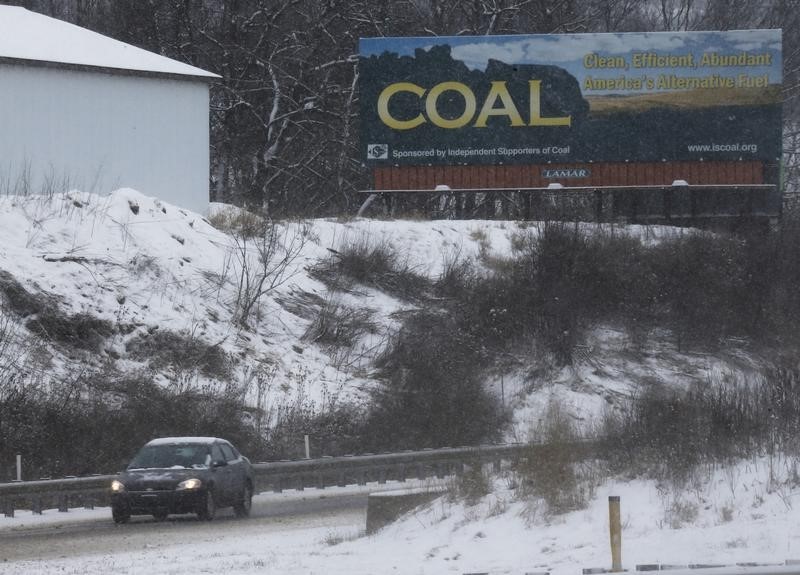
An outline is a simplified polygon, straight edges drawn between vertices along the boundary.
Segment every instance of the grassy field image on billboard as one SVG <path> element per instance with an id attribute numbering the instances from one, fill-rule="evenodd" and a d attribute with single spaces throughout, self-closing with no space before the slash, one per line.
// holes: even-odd
<path id="1" fill-rule="evenodd" d="M 716 90 L 698 89 L 679 92 L 670 92 L 639 94 L 619 97 L 593 96 L 586 98 L 589 103 L 591 115 L 597 115 L 608 113 L 640 112 L 651 108 L 664 107 L 691 109 L 718 107 L 721 98 L 729 105 L 750 106 L 773 106 L 779 102 L 781 87 L 777 85 L 772 85 L 765 89 L 745 88 L 727 88 Z"/>
<path id="2" fill-rule="evenodd" d="M 781 30 L 749 30 L 725 32 L 681 32 L 414 38 L 365 38 L 360 40 L 360 90 L 363 154 L 369 165 L 434 165 L 617 161 L 748 160 L 774 161 L 780 154 L 781 114 Z"/>

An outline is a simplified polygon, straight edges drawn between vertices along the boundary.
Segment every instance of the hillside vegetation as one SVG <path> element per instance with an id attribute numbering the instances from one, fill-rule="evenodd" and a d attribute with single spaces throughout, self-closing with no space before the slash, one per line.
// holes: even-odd
<path id="1" fill-rule="evenodd" d="M 83 195 L 5 200 L 0 218 L 20 220 L 0 255 L 0 422 L 2 479 L 10 479 L 15 453 L 22 453 L 29 473 L 35 476 L 108 472 L 118 469 L 141 443 L 156 435 L 218 435 L 229 437 L 256 460 L 300 455 L 303 434 L 310 434 L 317 455 L 458 445 L 568 433 L 607 441 L 601 455 L 621 470 L 673 473 L 699 462 L 791 448 L 800 420 L 796 318 L 800 309 L 800 232 L 788 222 L 779 229 L 733 235 L 684 230 L 561 223 L 267 221 L 241 213 L 216 216 L 210 221 L 128 191 L 104 200 Z M 697 369 L 698 358 L 722 369 Z M 655 365 L 666 360 L 677 367 L 660 371 Z"/>

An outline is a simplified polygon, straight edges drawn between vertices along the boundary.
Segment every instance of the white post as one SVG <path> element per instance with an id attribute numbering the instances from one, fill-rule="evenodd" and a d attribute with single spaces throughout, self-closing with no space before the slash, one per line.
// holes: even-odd
<path id="1" fill-rule="evenodd" d="M 21 468 L 22 463 L 21 454 L 16 454 L 16 459 L 17 481 L 22 481 L 22 466 Z"/>
<path id="2" fill-rule="evenodd" d="M 304 437 L 305 443 L 305 457 L 306 459 L 310 459 L 310 448 L 309 435 L 305 435 Z"/>

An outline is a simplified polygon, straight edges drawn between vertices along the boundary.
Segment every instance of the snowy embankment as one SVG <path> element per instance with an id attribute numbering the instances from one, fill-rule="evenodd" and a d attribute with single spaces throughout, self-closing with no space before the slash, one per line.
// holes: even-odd
<path id="1" fill-rule="evenodd" d="M 289 575 L 338 575 L 480 573 L 517 575 L 547 571 L 554 575 L 580 575 L 582 568 L 610 567 L 607 497 L 613 495 L 621 496 L 623 568 L 633 570 L 637 564 L 687 565 L 696 564 L 777 563 L 800 558 L 800 512 L 794 508 L 798 490 L 789 486 L 794 471 L 783 462 L 762 459 L 725 470 L 705 470 L 680 493 L 650 481 L 611 481 L 600 484 L 586 509 L 551 517 L 534 503 L 516 500 L 501 478 L 496 481 L 495 491 L 472 506 L 442 497 L 373 535 L 364 535 L 364 514 L 332 515 L 323 520 L 308 516 L 286 525 L 277 520 L 265 527 L 247 529 L 248 521 L 233 522 L 199 533 L 180 542 L 169 536 L 145 544 L 133 551 L 107 552 L 100 543 L 90 554 L 0 563 L 0 574 L 109 573 L 163 575 L 188 575 L 200 572 L 227 572 L 242 575 L 277 573 Z M 108 509 L 61 514 L 51 511 L 38 518 L 22 513 L 15 519 L 0 518 L 0 557 L 3 549 L 2 531 L 26 525 L 57 525 L 66 521 L 110 521 Z M 318 491 L 258 496 L 256 506 L 273 504 L 279 500 L 321 497 Z M 125 528 L 117 528 L 120 537 L 125 537 Z M 224 536 L 235 528 L 235 537 Z"/>
<path id="2" fill-rule="evenodd" d="M 47 198 L 0 197 L 0 267 L 29 292 L 43 295 L 67 315 L 88 314 L 118 327 L 95 354 L 80 354 L 52 344 L 29 345 L 33 336 L 22 322 L 13 325 L 6 356 L 30 378 L 55 377 L 75 369 L 122 373 L 147 368 L 147 359 L 127 353 L 128 342 L 161 331 L 180 333 L 219 347 L 235 358 L 233 379 L 243 383 L 263 376 L 271 403 L 307 402 L 317 409 L 332 401 L 359 400 L 374 381 L 370 376 L 371 362 L 397 323 L 398 313 L 413 306 L 367 286 L 334 294 L 308 271 L 347 241 L 387 242 L 407 257 L 410 268 L 434 279 L 453 257 L 482 259 L 509 254 L 515 235 L 528 229 L 514 223 L 490 221 L 315 221 L 279 224 L 281 237 L 299 242 L 275 286 L 259 299 L 244 322 L 240 318 L 243 270 L 259 270 L 258 246 L 214 228 L 205 218 L 132 191 L 120 190 L 105 198 L 76 192 Z M 534 502 L 520 500 L 509 487 L 512 478 L 495 478 L 495 490 L 473 506 L 443 498 L 371 536 L 362 535 L 363 523 L 350 521 L 290 532 L 246 533 L 233 540 L 213 537 L 181 546 L 166 545 L 115 555 L 0 564 L 0 573 L 190 573 L 226 570 L 232 573 L 519 573 L 546 570 L 558 575 L 580 573 L 581 567 L 609 567 L 606 496 L 622 496 L 624 566 L 631 570 L 636 563 L 719 563 L 781 561 L 800 557 L 800 518 L 794 508 L 797 477 L 794 461 L 759 461 L 698 474 L 678 492 L 675 486 L 639 481 L 601 481 L 585 509 L 551 517 Z M 588 422 L 648 380 L 682 385 L 752 368 L 750 357 L 733 346 L 724 355 L 681 354 L 657 334 L 643 347 L 612 326 L 594 329 L 574 367 L 541 372 L 517 361 L 512 369 L 489 374 L 487 382 L 515 412 L 509 439 L 525 439 L 545 407 L 555 398 L 577 422 Z M 362 340 L 358 355 L 342 362 L 305 335 L 322 303 L 334 299 L 372 311 L 379 330 Z M 184 385 L 209 385 L 202 373 L 177 373 L 168 366 L 158 375 L 165 384 L 178 378 Z M 624 231 L 654 242 L 669 230 L 631 227 Z M 21 520 L 0 518 L 0 531 Z"/>
<path id="3" fill-rule="evenodd" d="M 277 224 L 276 243 L 294 246 L 286 252 L 277 249 L 272 261 L 285 260 L 285 266 L 273 266 L 268 282 L 276 285 L 255 299 L 253 285 L 264 269 L 259 260 L 266 247 L 214 228 L 206 218 L 125 188 L 106 196 L 74 192 L 46 197 L 0 197 L 0 269 L 12 276 L 26 291 L 52 300 L 65 315 L 85 314 L 113 325 L 113 334 L 105 339 L 97 353 L 82 354 L 51 344 L 33 345 L 23 324 L 13 326 L 17 350 L 7 353 L 29 378 L 52 378 L 69 372 L 128 373 L 151 368 L 163 382 L 197 386 L 220 385 L 201 371 L 148 363 L 149 357 L 130 353 L 125 346 L 157 332 L 171 332 L 222 350 L 233 360 L 231 379 L 247 393 L 270 397 L 271 406 L 303 403 L 319 410 L 332 402 L 359 400 L 371 385 L 371 363 L 399 324 L 396 317 L 413 306 L 367 286 L 333 293 L 309 271 L 349 242 L 386 243 L 406 258 L 409 270 L 436 279 L 446 265 L 460 258 L 480 262 L 509 255 L 515 236 L 536 231 L 535 225 L 496 221 L 431 221 L 317 220 Z M 587 420 L 616 399 L 627 396 L 644 379 L 703 380 L 718 371 L 747 369 L 734 351 L 726 358 L 680 354 L 656 337 L 643 349 L 612 328 L 597 329 L 585 346 L 585 359 L 572 368 L 541 374 L 523 362 L 510 371 L 489 374 L 487 383 L 515 409 L 515 421 L 510 438 L 523 440 L 539 409 L 555 396 L 580 420 Z M 344 355 L 332 354 L 306 335 L 320 309 L 330 301 L 369 311 L 377 328 Z M 623 231 L 651 242 L 675 232 L 667 228 L 630 226 Z M 242 300 L 257 299 L 242 322 Z M 226 207 L 213 205 L 213 212 Z"/>
<path id="4" fill-rule="evenodd" d="M 272 395 L 286 395 L 286 401 L 308 401 L 319 406 L 334 396 L 339 400 L 358 396 L 359 390 L 370 383 L 362 363 L 338 364 L 304 337 L 316 308 L 331 297 L 323 283 L 309 276 L 309 268 L 329 257 L 342 242 L 385 241 L 409 257 L 409 265 L 419 273 L 435 277 L 448 256 L 473 257 L 487 242 L 500 251 L 508 248 L 508 233 L 499 222 L 392 222 L 319 220 L 278 224 L 278 242 L 294 242 L 295 249 L 288 257 L 276 284 L 251 308 L 246 330 L 236 319 L 244 282 L 259 278 L 259 245 L 215 229 L 204 217 L 124 188 L 106 197 L 75 192 L 47 197 L 0 197 L 0 269 L 9 273 L 29 292 L 55 298 L 64 314 L 87 314 L 122 328 L 95 355 L 80 358 L 81 369 L 86 361 L 98 368 L 111 362 L 121 371 L 131 371 L 146 366 L 125 354 L 125 343 L 163 329 L 188 335 L 243 359 L 236 364 L 235 380 L 252 379 L 257 365 L 269 381 Z M 375 312 L 381 331 L 362 345 L 365 362 L 380 350 L 379 345 L 396 322 L 390 316 L 408 306 L 372 288 L 335 297 Z M 57 374 L 75 366 L 67 353 L 50 345 L 50 373 Z M 27 350 L 21 342 L 17 362 L 22 363 Z M 202 374 L 191 374 L 198 386 L 204 385 Z M 20 341 L 27 335 L 21 325 L 18 331 Z M 176 374 L 164 373 L 165 381 Z"/>

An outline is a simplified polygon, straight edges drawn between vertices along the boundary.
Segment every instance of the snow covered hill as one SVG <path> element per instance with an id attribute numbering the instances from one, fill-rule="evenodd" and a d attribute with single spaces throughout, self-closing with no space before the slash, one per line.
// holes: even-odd
<path id="1" fill-rule="evenodd" d="M 286 265 L 267 279 L 278 284 L 258 299 L 245 323 L 238 316 L 244 282 L 255 282 L 263 268 L 257 243 L 219 231 L 201 216 L 126 189 L 103 197 L 75 192 L 47 197 L 0 197 L 0 268 L 4 273 L 6 300 L 5 317 L 14 323 L 17 350 L 3 356 L 31 379 L 44 368 L 51 377 L 77 363 L 92 369 L 113 369 L 122 372 L 147 367 L 149 357 L 130 353 L 129 344 L 160 332 L 179 334 L 224 351 L 231 363 L 230 379 L 247 380 L 258 369 L 267 372 L 275 384 L 271 391 L 295 400 L 300 393 L 319 406 L 332 396 L 353 397 L 369 382 L 362 365 L 337 365 L 317 346 L 303 338 L 317 307 L 331 297 L 324 284 L 308 275 L 309 268 L 329 256 L 340 243 L 363 237 L 380 242 L 382 237 L 409 255 L 410 265 L 420 273 L 436 276 L 447 254 L 457 250 L 466 255 L 477 252 L 480 243 L 470 238 L 472 229 L 488 235 L 493 246 L 503 250 L 508 241 L 501 224 L 484 222 L 398 223 L 363 221 L 338 222 L 325 220 L 279 223 L 276 242 L 295 242 L 290 254 L 281 253 L 275 260 L 287 257 Z M 93 318 L 101 322 L 92 331 L 94 348 L 40 329 L 33 335 L 28 327 L 38 308 L 15 300 L 20 290 L 67 318 Z M 375 335 L 377 342 L 396 324 L 391 316 L 408 305 L 366 287 L 355 293 L 337 295 L 377 312 L 381 331 Z M 207 372 L 168 365 L 154 368 L 165 383 L 177 379 L 199 387 L 215 383 Z M 32 335 L 42 336 L 46 358 L 30 356 Z"/>
<path id="2" fill-rule="evenodd" d="M 239 385 L 253 402 L 289 403 L 304 402 L 318 410 L 333 402 L 363 400 L 363 391 L 373 385 L 371 363 L 398 324 L 398 316 L 415 305 L 368 286 L 333 292 L 309 271 L 334 254 L 341 245 L 354 242 L 387 243 L 406 258 L 408 269 L 435 280 L 454 257 L 478 260 L 509 254 L 513 238 L 524 225 L 499 221 L 433 221 L 319 220 L 278 223 L 272 247 L 215 228 L 202 216 L 122 188 L 107 197 L 75 192 L 44 197 L 0 196 L 0 285 L 5 293 L 6 347 L 0 361 L 23 380 L 51 381 L 72 369 L 100 373 L 105 376 L 150 369 L 161 383 L 193 387 Z M 538 373 L 524 358 L 504 367 L 502 360 L 485 382 L 516 411 L 510 438 L 523 439 L 544 404 L 557 396 L 578 420 L 587 420 L 649 378 L 687 383 L 727 372 L 751 369 L 752 360 L 733 344 L 725 357 L 677 353 L 671 343 L 654 338 L 644 350 L 630 342 L 623 332 L 607 327 L 593 331 L 573 367 Z M 308 332 L 324 304 L 332 302 L 369 311 L 375 328 L 344 355 L 316 343 Z M 188 365 L 159 355 L 159 347 L 180 337 L 196 343 L 222 365 L 199 361 Z M 631 228 L 627 231 L 651 242 L 674 232 L 664 228 Z M 268 286 L 257 293 L 253 285 L 266 274 Z M 271 268 L 264 268 L 263 253 L 273 249 Z M 242 319 L 243 298 L 255 303 Z M 55 317 L 49 323 L 36 318 L 48 314 Z M 236 210 L 215 204 L 214 213 L 229 209 Z"/>
<path id="3" fill-rule="evenodd" d="M 0 332 L 0 394 L 18 385 L 53 385 L 75 371 L 111 382 L 125 374 L 146 371 L 164 386 L 202 389 L 234 386 L 257 408 L 301 402 L 318 411 L 334 403 L 365 400 L 365 391 L 376 385 L 373 363 L 405 313 L 419 305 L 362 284 L 333 291 L 314 270 L 350 242 L 388 243 L 406 258 L 408 269 L 434 280 L 457 257 L 483 262 L 508 254 L 519 231 L 536 231 L 535 225 L 495 221 L 434 221 L 320 220 L 277 223 L 269 242 L 213 227 L 208 219 L 125 188 L 105 197 L 75 192 L 47 197 L 0 197 Z M 314 551 L 295 572 L 365 573 L 528 572 L 578 573 L 581 567 L 608 566 L 605 495 L 622 494 L 626 569 L 636 562 L 683 564 L 695 562 L 780 561 L 800 556 L 794 499 L 798 492 L 796 459 L 774 455 L 724 467 L 702 467 L 690 476 L 683 487 L 667 483 L 589 477 L 584 509 L 554 515 L 534 500 L 520 500 L 514 475 L 495 476 L 493 490 L 473 501 L 442 499 L 368 538 L 356 526 L 314 535 Z M 513 358 L 498 358 L 484 382 L 514 412 L 507 438 L 524 440 L 553 402 L 564 407 L 572 421 L 587 427 L 646 383 L 656 381 L 678 386 L 756 372 L 760 361 L 741 342 L 731 341 L 717 354 L 678 352 L 669 337 L 654 333 L 643 346 L 621 329 L 610 325 L 595 327 L 576 352 L 573 366 L 545 369 L 515 350 Z M 345 352 L 323 344 L 316 325 L 323 307 L 332 303 L 369 311 L 372 326 Z M 259 553 L 249 539 L 241 543 L 247 566 L 272 562 L 291 565 L 308 542 L 304 539 L 284 552 Z M 652 243 L 678 231 L 630 226 L 624 231 Z M 213 570 L 226 565 L 224 555 L 211 550 L 201 566 Z M 212 221 L 238 218 L 235 208 L 214 205 Z M 188 349 L 198 352 L 188 364 L 177 357 Z M 182 548 L 171 553 L 177 558 L 196 553 Z M 112 384 L 106 400 L 116 401 Z M 236 572 L 262 572 L 245 566 Z M 79 571 L 89 564 L 69 565 Z"/>

